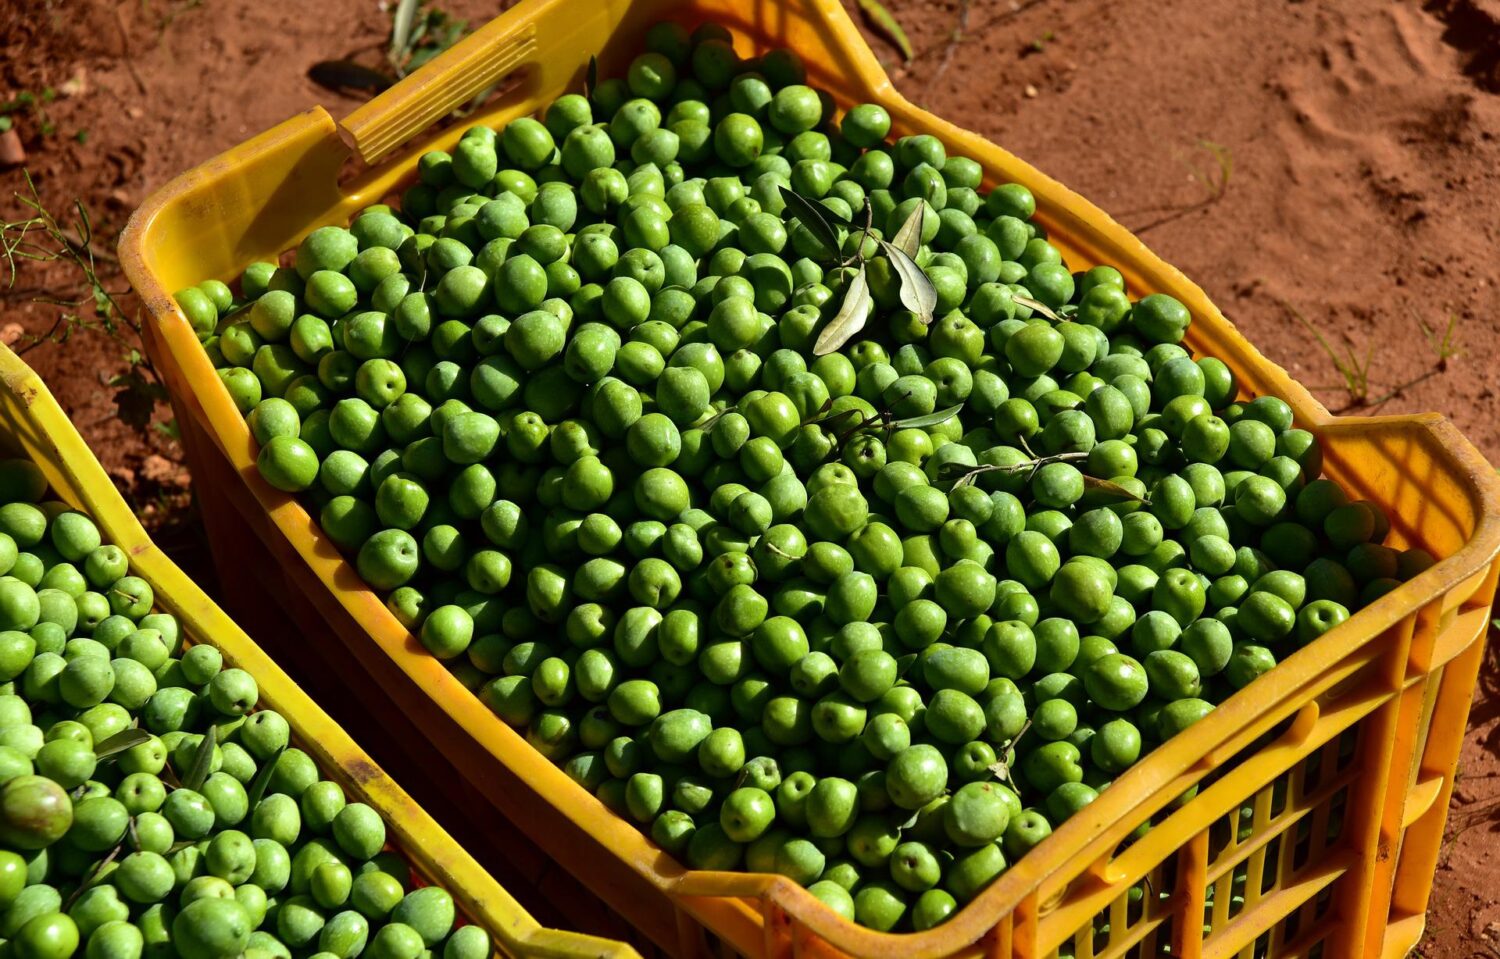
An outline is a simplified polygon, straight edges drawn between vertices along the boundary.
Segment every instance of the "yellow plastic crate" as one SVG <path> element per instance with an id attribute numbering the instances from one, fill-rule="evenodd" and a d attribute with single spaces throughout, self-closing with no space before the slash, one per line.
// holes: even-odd
<path id="1" fill-rule="evenodd" d="M 747 955 L 1122 957 L 1402 956 L 1419 940 L 1497 575 L 1500 499 L 1494 471 L 1448 423 L 1435 415 L 1338 419 L 1240 336 L 1197 287 L 1088 202 L 996 145 L 914 107 L 894 89 L 836 0 L 526 0 L 408 79 L 340 121 L 315 108 L 186 173 L 153 195 L 133 219 L 121 244 L 122 264 L 149 309 L 148 347 L 168 379 L 220 564 L 275 585 L 293 615 L 320 618 L 381 685 L 398 711 L 507 816 L 603 899 L 668 951 L 686 957 L 722 947 Z M 430 125 L 506 74 L 517 81 L 496 104 L 466 122 L 500 125 L 580 86 L 590 54 L 613 76 L 638 52 L 645 27 L 661 18 L 726 23 L 744 55 L 772 46 L 791 47 L 842 107 L 868 100 L 888 108 L 898 134 L 931 133 L 983 165 L 987 184 L 1017 180 L 1037 195 L 1039 219 L 1075 269 L 1105 262 L 1121 268 L 1132 293 L 1170 292 L 1194 313 L 1186 346 L 1221 357 L 1235 370 L 1244 396 L 1280 395 L 1324 445 L 1327 474 L 1392 513 L 1394 543 L 1429 549 L 1441 561 L 1295 655 L 1133 768 L 945 925 L 921 934 L 885 935 L 845 922 L 784 877 L 687 870 L 542 758 L 484 707 L 390 615 L 294 499 L 266 485 L 254 467 L 255 443 L 169 292 L 209 277 L 232 279 L 249 260 L 273 258 L 318 226 L 342 222 L 412 179 L 421 152 L 453 146 L 464 126 L 430 132 Z M 1126 846 L 1125 837 L 1147 820 L 1157 823 L 1145 838 Z M 1201 781 L 1199 795 L 1176 809 L 1172 801 Z"/>
<path id="2" fill-rule="evenodd" d="M 258 683 L 262 705 L 280 712 L 293 727 L 293 743 L 316 759 L 321 772 L 380 813 L 387 824 L 391 845 L 404 855 L 424 881 L 447 888 L 467 918 L 487 929 L 501 955 L 522 959 L 640 959 L 635 951 L 622 943 L 542 927 L 428 815 L 194 583 L 154 545 L 43 382 L 10 349 L 0 346 L 0 455 L 26 457 L 41 468 L 55 496 L 92 516 L 107 540 L 130 555 L 131 572 L 151 584 L 159 608 L 177 617 L 191 642 L 211 644 L 222 652 L 227 663 L 250 672 Z"/>

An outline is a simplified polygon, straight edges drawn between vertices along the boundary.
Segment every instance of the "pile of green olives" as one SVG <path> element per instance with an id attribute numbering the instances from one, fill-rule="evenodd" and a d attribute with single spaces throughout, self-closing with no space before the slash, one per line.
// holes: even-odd
<path id="1" fill-rule="evenodd" d="M 227 666 L 213 645 L 187 645 L 175 616 L 155 611 L 151 584 L 131 574 L 126 551 L 105 542 L 92 519 L 46 496 L 47 481 L 30 461 L 0 459 L 0 938 L 14 959 L 171 959 L 291 959 L 292 955 L 332 959 L 490 958 L 491 942 L 483 928 L 457 924 L 453 897 L 440 887 L 418 885 L 406 860 L 388 849 L 385 823 L 376 811 L 321 775 L 312 757 L 290 743 L 290 724 L 273 709 L 257 709 L 259 687 L 250 672 Z"/>

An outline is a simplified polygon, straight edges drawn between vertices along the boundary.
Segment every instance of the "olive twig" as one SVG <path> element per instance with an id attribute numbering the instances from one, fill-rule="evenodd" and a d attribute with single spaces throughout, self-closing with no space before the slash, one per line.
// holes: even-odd
<path id="1" fill-rule="evenodd" d="M 1032 726 L 1032 721 L 1029 717 L 1015 736 L 1002 743 L 1000 748 L 1001 758 L 988 767 L 998 780 L 1008 783 L 1019 792 L 1019 786 L 1014 779 L 1010 770 L 1010 763 L 1003 757 L 1012 752 L 1019 741 Z"/>
<path id="2" fill-rule="evenodd" d="M 851 267 L 856 265 L 863 266 L 866 260 L 864 253 L 864 245 L 871 235 L 873 224 L 873 209 L 868 199 L 866 199 L 862 208 L 865 215 L 865 222 L 861 232 L 860 238 L 856 246 L 854 253 L 840 261 L 840 267 Z"/>
<path id="3" fill-rule="evenodd" d="M 835 448 L 841 451 L 844 444 L 856 434 L 878 423 L 887 426 L 893 423 L 891 407 L 909 397 L 912 393 L 908 390 L 885 406 L 869 416 L 862 419 L 859 423 L 840 434 L 837 438 Z"/>
<path id="4" fill-rule="evenodd" d="M 105 868 L 116 859 L 123 850 L 126 840 L 123 836 L 106 857 L 94 865 L 73 891 L 62 907 L 61 912 L 67 913 L 80 896 L 92 886 Z M 129 822 L 132 828 L 134 823 L 132 816 Z"/>
<path id="5" fill-rule="evenodd" d="M 981 475 L 994 472 L 1000 472 L 1008 475 L 1029 469 L 1032 477 L 1040 467 L 1055 462 L 1067 462 L 1086 459 L 1088 453 L 1078 452 L 1065 452 L 1042 457 L 1035 457 L 1018 463 L 1005 465 L 997 464 L 989 464 L 968 468 L 955 478 L 954 488 L 972 484 Z"/>

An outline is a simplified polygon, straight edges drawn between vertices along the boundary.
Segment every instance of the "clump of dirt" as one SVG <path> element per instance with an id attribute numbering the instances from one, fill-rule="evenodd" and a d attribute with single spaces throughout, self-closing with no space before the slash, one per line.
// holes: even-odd
<path id="1" fill-rule="evenodd" d="M 1327 406 L 1354 414 L 1441 410 L 1493 459 L 1500 451 L 1500 296 L 1493 267 L 1500 245 L 1500 25 L 1482 0 L 1434 0 L 1426 5 L 1335 0 L 1250 4 L 1229 0 L 884 0 L 917 52 L 909 65 L 878 32 L 868 37 L 908 99 L 997 141 L 1102 206 L 1200 284 L 1263 352 L 1313 388 Z M 76 197 L 86 202 L 106 255 L 130 211 L 167 178 L 316 103 L 338 114 L 356 104 L 305 79 L 313 62 L 352 55 L 378 61 L 390 16 L 375 0 L 324 0 L 315 12 L 290 0 L 149 0 L 139 3 L 24 1 L 0 11 L 0 103 L 22 92 L 55 91 L 41 109 L 11 114 L 44 203 L 60 212 Z M 1493 750 L 1500 694 L 1495 663 L 1487 664 L 1454 801 L 1452 838 L 1437 880 L 1423 956 L 1455 958 L 1500 951 L 1500 864 Z M 188 482 L 164 406 L 139 430 L 120 417 L 111 380 L 132 370 L 121 344 L 95 330 L 81 330 L 64 344 L 45 342 L 27 353 L 126 492 L 164 516 L 181 516 Z M 60 312 L 33 299 L 84 294 L 76 274 L 59 265 L 24 263 L 14 287 L 0 293 L 0 337 L 21 344 L 52 329 Z M 21 212 L 9 195 L 23 184 L 17 168 L 0 171 L 0 212 L 11 221 Z M 498 13 L 502 4 L 465 1 L 440 4 L 476 24 Z M 109 290 L 124 288 L 107 257 L 99 258 L 99 275 Z"/>

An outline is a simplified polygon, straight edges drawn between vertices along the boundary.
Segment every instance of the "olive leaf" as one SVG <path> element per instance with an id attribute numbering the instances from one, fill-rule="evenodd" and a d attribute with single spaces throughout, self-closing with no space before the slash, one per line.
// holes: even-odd
<path id="1" fill-rule="evenodd" d="M 247 791 L 248 807 L 254 809 L 263 797 L 268 787 L 278 761 L 287 748 L 283 744 L 264 763 L 253 778 Z"/>
<path id="2" fill-rule="evenodd" d="M 1111 481 L 1083 474 L 1085 489 L 1136 501 L 1143 505 L 1150 506 L 1150 501 L 1127 488 Z"/>
<path id="3" fill-rule="evenodd" d="M 866 269 L 862 265 L 847 287 L 841 306 L 838 312 L 819 334 L 813 346 L 813 352 L 819 356 L 835 352 L 865 327 L 872 302 Z"/>
<path id="4" fill-rule="evenodd" d="M 242 322 L 248 323 L 250 314 L 254 306 L 254 300 L 243 304 L 233 309 L 220 320 L 218 330 L 224 330 L 231 326 L 236 325 Z"/>
<path id="5" fill-rule="evenodd" d="M 922 229 L 924 225 L 926 201 L 917 203 L 890 243 L 914 258 L 920 249 Z"/>
<path id="6" fill-rule="evenodd" d="M 149 741 L 153 737 L 148 731 L 138 728 L 128 728 L 107 738 L 98 745 L 95 750 L 96 759 L 101 761 L 109 759 L 135 746 Z"/>
<path id="7" fill-rule="evenodd" d="M 786 213 L 802 223 L 831 254 L 836 254 L 841 247 L 835 228 L 853 229 L 852 224 L 825 206 L 799 194 L 784 186 L 779 186 L 780 193 L 786 205 Z"/>
<path id="8" fill-rule="evenodd" d="M 214 750 L 217 745 L 218 726 L 215 724 L 210 726 L 199 745 L 188 775 L 182 780 L 184 788 L 196 791 L 200 789 L 210 774 Z"/>
<path id="9" fill-rule="evenodd" d="M 921 429 L 926 429 L 943 424 L 956 415 L 963 409 L 964 404 L 960 403 L 947 408 L 924 415 L 895 420 L 890 425 L 895 428 L 902 429 L 910 428 Z"/>
<path id="10" fill-rule="evenodd" d="M 420 4 L 420 0 L 400 0 L 393 16 L 389 57 L 392 63 L 398 63 L 407 54 L 413 28 Z"/>
<path id="11" fill-rule="evenodd" d="M 593 94 L 597 87 L 598 77 L 598 64 L 596 55 L 591 55 L 587 64 L 584 89 L 584 94 L 586 98 L 592 98 Z"/>
<path id="12" fill-rule="evenodd" d="M 873 26 L 887 37 L 900 51 L 905 61 L 909 64 L 915 57 L 913 46 L 903 27 L 879 0 L 858 0 L 858 4 Z"/>
<path id="13" fill-rule="evenodd" d="M 937 305 L 937 292 L 931 281 L 908 253 L 888 241 L 881 241 L 881 245 L 900 278 L 900 300 L 906 308 L 917 315 L 925 325 L 933 323 L 935 309 Z"/>
<path id="14" fill-rule="evenodd" d="M 1011 298 L 1014 303 L 1028 308 L 1054 321 L 1058 321 L 1062 319 L 1058 314 L 1045 304 L 1028 296 L 1013 293 Z"/>
<path id="15" fill-rule="evenodd" d="M 910 653 L 896 658 L 898 677 L 904 677 L 916 663 L 919 655 L 915 653 Z"/>
<path id="16" fill-rule="evenodd" d="M 920 817 L 921 809 L 912 812 L 910 817 L 897 826 L 898 830 L 904 830 L 915 826 Z"/>

